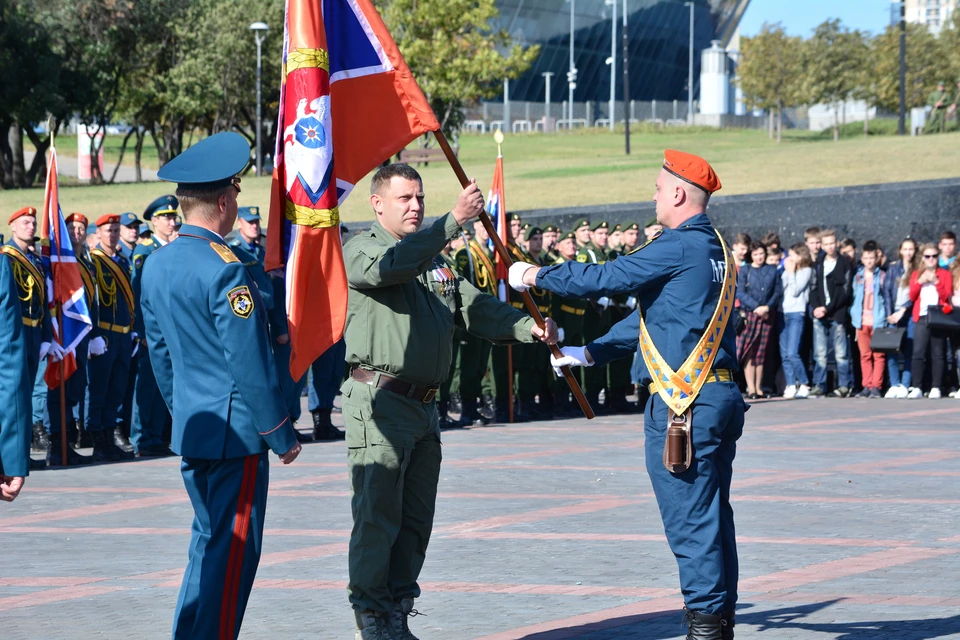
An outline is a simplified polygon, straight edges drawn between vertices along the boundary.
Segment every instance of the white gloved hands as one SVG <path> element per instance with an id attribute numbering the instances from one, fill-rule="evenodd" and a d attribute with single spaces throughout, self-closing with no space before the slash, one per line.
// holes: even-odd
<path id="1" fill-rule="evenodd" d="M 565 338 L 565 332 L 563 328 L 562 327 L 558 329 L 558 343 L 560 343 L 564 342 Z"/>
<path id="2" fill-rule="evenodd" d="M 562 377 L 561 367 L 566 366 L 581 366 L 588 367 L 594 365 L 594 361 L 588 358 L 586 351 L 586 347 L 580 346 L 573 346 L 569 347 L 564 347 L 560 350 L 563 357 L 557 358 L 552 355 L 550 359 L 551 365 L 558 377 Z"/>
<path id="3" fill-rule="evenodd" d="M 601 306 L 605 310 L 611 305 L 611 301 L 609 297 L 603 296 L 597 300 L 597 304 Z"/>
<path id="4" fill-rule="evenodd" d="M 104 354 L 107 351 L 106 342 L 103 337 L 96 337 L 91 339 L 88 345 L 88 356 L 99 356 Z"/>
<path id="5" fill-rule="evenodd" d="M 633 296 L 629 296 L 626 302 L 626 306 L 633 310 L 637 308 L 638 303 L 637 298 Z"/>
<path id="6" fill-rule="evenodd" d="M 47 355 L 51 358 L 53 362 L 59 362 L 65 357 L 66 353 L 62 346 L 55 342 L 49 344 L 49 346 Z"/>
<path id="7" fill-rule="evenodd" d="M 138 338 L 138 334 L 135 332 L 132 333 L 133 346 L 131 354 L 131 358 L 135 356 L 138 352 L 140 346 L 140 342 Z"/>
<path id="8" fill-rule="evenodd" d="M 508 277 L 508 282 L 513 289 L 519 292 L 527 291 L 530 287 L 530 286 L 523 283 L 523 275 L 530 269 L 537 269 L 536 265 L 523 262 L 516 262 L 509 268 Z"/>
<path id="9" fill-rule="evenodd" d="M 40 360 L 45 359 L 50 350 L 51 346 L 51 342 L 42 342 L 40 346 L 39 356 Z"/>

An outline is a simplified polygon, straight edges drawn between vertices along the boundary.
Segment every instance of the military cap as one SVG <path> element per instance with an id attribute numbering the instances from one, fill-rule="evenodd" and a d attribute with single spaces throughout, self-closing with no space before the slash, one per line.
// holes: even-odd
<path id="1" fill-rule="evenodd" d="M 520 215 L 516 213 L 513 213 L 509 214 L 509 220 L 512 221 L 517 220 L 515 221 L 520 221 L 521 219 Z"/>
<path id="2" fill-rule="evenodd" d="M 542 235 L 543 231 L 538 227 L 534 226 L 530 226 L 526 231 L 524 235 L 525 241 L 530 241 L 531 237 L 538 234 Z"/>
<path id="3" fill-rule="evenodd" d="M 597 223 L 590 230 L 595 231 L 599 229 L 609 229 L 609 226 L 607 221 L 601 221 Z"/>
<path id="4" fill-rule="evenodd" d="M 73 222 L 82 222 L 85 227 L 89 226 L 89 222 L 88 218 L 84 215 L 80 213 L 72 213 L 65 218 L 65 223 L 69 224 Z"/>
<path id="5" fill-rule="evenodd" d="M 221 132 L 202 140 L 185 151 L 163 166 L 158 172 L 158 178 L 165 181 L 177 183 L 179 187 L 189 190 L 210 191 L 220 189 L 234 182 L 235 178 L 248 165 L 250 158 L 250 145 L 242 135 L 234 132 Z"/>
<path id="6" fill-rule="evenodd" d="M 102 225 L 116 223 L 120 223 L 121 218 L 119 214 L 104 214 L 97 219 L 96 223 L 97 227 Z"/>
<path id="7" fill-rule="evenodd" d="M 708 162 L 699 156 L 675 150 L 665 150 L 663 168 L 670 173 L 685 181 L 698 187 L 710 194 L 720 190 L 722 186 L 718 177 Z"/>
<path id="8" fill-rule="evenodd" d="M 662 224 L 657 220 L 656 216 L 652 218 L 648 219 L 644 227 L 645 229 L 655 225 L 657 225 Z"/>
<path id="9" fill-rule="evenodd" d="M 583 219 L 578 220 L 574 226 L 574 230 L 579 229 L 585 227 L 590 227 L 590 223 L 588 219 L 587 218 L 583 218 Z"/>
<path id="10" fill-rule="evenodd" d="M 137 225 L 139 230 L 139 225 L 141 224 L 141 220 L 134 214 L 130 212 L 127 212 L 120 215 L 120 225 L 125 226 Z"/>
<path id="11" fill-rule="evenodd" d="M 149 220 L 155 215 L 167 215 L 176 214 L 179 203 L 176 197 L 172 195 L 166 195 L 158 198 L 149 204 L 142 215 L 145 220 Z"/>
<path id="12" fill-rule="evenodd" d="M 253 206 L 248 207 L 242 207 L 238 208 L 238 216 L 245 221 L 250 222 L 260 221 L 259 207 Z"/>
<path id="13" fill-rule="evenodd" d="M 619 224 L 616 224 L 613 230 L 614 232 L 621 231 L 622 229 L 621 224 L 617 223 Z"/>
<path id="14" fill-rule="evenodd" d="M 572 232 L 568 232 L 561 237 L 559 238 L 558 242 L 561 242 L 569 239 L 574 240 L 576 240 L 576 235 L 575 233 L 571 231 Z"/>
<path id="15" fill-rule="evenodd" d="M 151 234 L 152 232 L 149 226 L 145 223 L 141 223 L 139 227 L 139 231 L 138 235 L 141 237 L 146 236 Z"/>
<path id="16" fill-rule="evenodd" d="M 631 222 L 633 223 L 625 223 L 625 224 L 622 230 L 624 231 L 631 230 L 635 230 L 639 231 L 639 225 L 635 222 Z"/>
<path id="17" fill-rule="evenodd" d="M 551 225 L 546 225 L 543 229 L 544 232 L 557 232 L 560 230 L 555 225 L 549 224 Z"/>
<path id="18" fill-rule="evenodd" d="M 27 206 L 20 209 L 13 213 L 10 217 L 8 222 L 12 223 L 19 218 L 25 216 L 31 216 L 36 217 L 37 212 L 34 207 Z"/>

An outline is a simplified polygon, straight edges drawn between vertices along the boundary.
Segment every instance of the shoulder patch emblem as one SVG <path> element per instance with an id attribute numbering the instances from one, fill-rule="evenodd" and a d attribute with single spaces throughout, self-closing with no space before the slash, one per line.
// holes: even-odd
<path id="1" fill-rule="evenodd" d="M 588 256 L 584 254 L 578 254 L 576 257 L 576 261 L 580 263 L 586 263 L 588 260 Z"/>
<path id="2" fill-rule="evenodd" d="M 133 256 L 133 261 L 135 268 L 140 269 L 144 262 L 144 257 L 141 253 Z"/>
<path id="3" fill-rule="evenodd" d="M 230 290 L 227 294 L 228 301 L 234 314 L 241 318 L 246 319 L 250 317 L 254 309 L 254 304 L 252 295 L 248 286 L 242 286 Z"/>
<path id="4" fill-rule="evenodd" d="M 221 244 L 214 242 L 210 242 L 210 245 L 223 260 L 225 263 L 240 262 L 231 249 Z"/>

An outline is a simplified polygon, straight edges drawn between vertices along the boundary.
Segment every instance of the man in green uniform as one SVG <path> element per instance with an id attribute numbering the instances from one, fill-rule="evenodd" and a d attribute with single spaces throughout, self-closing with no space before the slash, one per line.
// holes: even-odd
<path id="1" fill-rule="evenodd" d="M 630 222 L 625 224 L 624 224 L 621 236 L 621 253 L 625 254 L 636 249 L 639 245 L 639 225 L 635 222 Z"/>
<path id="2" fill-rule="evenodd" d="M 586 344 L 584 340 L 584 317 L 588 306 L 593 303 L 585 299 L 575 298 L 565 298 L 558 295 L 552 295 L 553 316 L 563 332 L 562 342 L 568 346 L 582 346 Z M 566 381 L 558 376 L 554 385 L 554 416 L 562 418 L 577 417 L 583 414 L 573 401 Z M 558 257 L 550 264 L 558 264 L 577 259 L 578 255 L 575 232 L 569 232 L 559 238 L 556 246 Z M 584 387 L 583 369 L 579 373 L 581 387 Z"/>
<path id="3" fill-rule="evenodd" d="M 575 236 L 575 243 L 578 250 L 592 246 L 592 237 L 590 221 L 584 218 L 577 221 L 573 229 Z"/>
<path id="4" fill-rule="evenodd" d="M 453 338 L 451 364 L 447 379 L 440 385 L 437 395 L 437 404 L 439 424 L 441 429 L 464 427 L 466 423 L 461 420 L 454 420 L 449 414 L 451 393 L 459 392 L 459 380 L 458 365 L 460 346 L 464 333 L 456 327 Z M 444 262 L 445 267 L 455 271 L 457 270 L 456 262 L 452 252 L 455 239 L 447 242 L 438 257 Z"/>
<path id="5" fill-rule="evenodd" d="M 543 227 L 542 240 L 542 250 L 544 254 L 544 260 L 546 264 L 551 264 L 559 258 L 559 254 L 555 250 L 560 234 L 560 229 L 556 226 L 551 224 Z"/>
<path id="6" fill-rule="evenodd" d="M 633 390 L 631 375 L 633 362 L 631 358 L 621 358 L 610 362 L 607 367 L 607 389 L 605 404 L 611 413 L 633 413 L 637 407 L 628 402 L 627 397 Z M 615 226 L 620 231 L 619 248 L 608 247 L 607 260 L 612 261 L 626 254 L 636 243 L 640 227 L 634 222 Z M 608 309 L 609 325 L 613 326 L 630 315 L 636 309 L 637 299 L 628 293 L 611 296 L 612 303 Z"/>
<path id="7" fill-rule="evenodd" d="M 609 226 L 606 221 L 601 221 L 590 227 L 578 226 L 577 233 L 578 243 L 584 235 L 584 229 L 588 232 L 590 240 L 577 248 L 576 261 L 581 263 L 604 264 L 607 260 L 606 245 Z M 611 325 L 609 309 L 613 303 L 610 298 L 603 296 L 596 300 L 589 300 L 584 308 L 582 336 L 585 344 L 604 335 L 609 329 Z M 605 368 L 588 368 L 583 372 L 584 394 L 596 411 L 606 413 L 610 411 L 609 392 L 605 403 L 602 407 L 599 402 L 599 394 L 607 385 L 607 373 Z"/>
<path id="8" fill-rule="evenodd" d="M 370 200 L 377 218 L 370 231 L 360 234 L 344 246 L 344 258 L 350 290 L 346 329 L 347 359 L 352 373 L 342 387 L 354 521 L 349 550 L 349 598 L 355 611 L 358 640 L 395 638 L 415 640 L 406 622 L 421 591 L 417 583 L 432 528 L 441 458 L 440 434 L 434 396 L 450 370 L 454 326 L 488 339 L 503 342 L 556 341 L 556 327 L 550 320 L 543 331 L 528 317 L 484 293 L 446 267 L 438 255 L 446 243 L 460 233 L 460 227 L 483 211 L 483 195 L 473 182 L 462 191 L 453 210 L 420 232 L 424 214 L 422 181 L 418 173 L 406 164 L 394 164 L 381 168 L 372 179 Z"/>
<path id="9" fill-rule="evenodd" d="M 945 82 L 939 82 L 936 90 L 930 93 L 926 105 L 932 107 L 929 117 L 924 127 L 924 133 L 940 133 L 944 131 L 945 125 L 945 113 L 950 102 L 950 95 L 945 91 Z"/>
<path id="10" fill-rule="evenodd" d="M 552 418 L 554 405 L 552 387 L 554 375 L 549 364 L 550 352 L 546 345 L 539 343 L 514 347 L 514 366 L 517 373 L 517 392 L 521 411 L 529 420 L 548 420 Z M 542 231 L 539 227 L 531 226 L 525 231 L 524 238 L 527 248 L 524 254 L 524 260 L 532 264 L 547 266 L 543 260 L 545 256 L 542 250 Z M 541 315 L 545 317 L 552 315 L 552 294 L 548 290 L 533 287 L 529 291 Z M 514 297 L 519 293 L 510 288 L 512 306 L 526 313 L 526 307 L 522 301 L 518 305 Z M 539 396 L 539 404 L 535 401 Z"/>

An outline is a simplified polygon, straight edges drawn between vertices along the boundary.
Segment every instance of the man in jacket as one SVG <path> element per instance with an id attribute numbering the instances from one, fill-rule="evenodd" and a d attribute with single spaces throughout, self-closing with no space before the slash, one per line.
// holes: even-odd
<path id="1" fill-rule="evenodd" d="M 846 325 L 849 320 L 849 307 L 852 300 L 852 281 L 854 273 L 853 265 L 838 253 L 836 232 L 830 229 L 821 231 L 821 248 L 823 252 L 816 260 L 810 300 L 813 315 L 814 343 L 814 387 L 810 393 L 811 397 L 825 395 L 828 348 L 833 347 L 837 369 L 837 386 L 832 395 L 840 398 L 849 396 L 853 385 L 853 377 L 849 355 L 849 349 Z"/>

